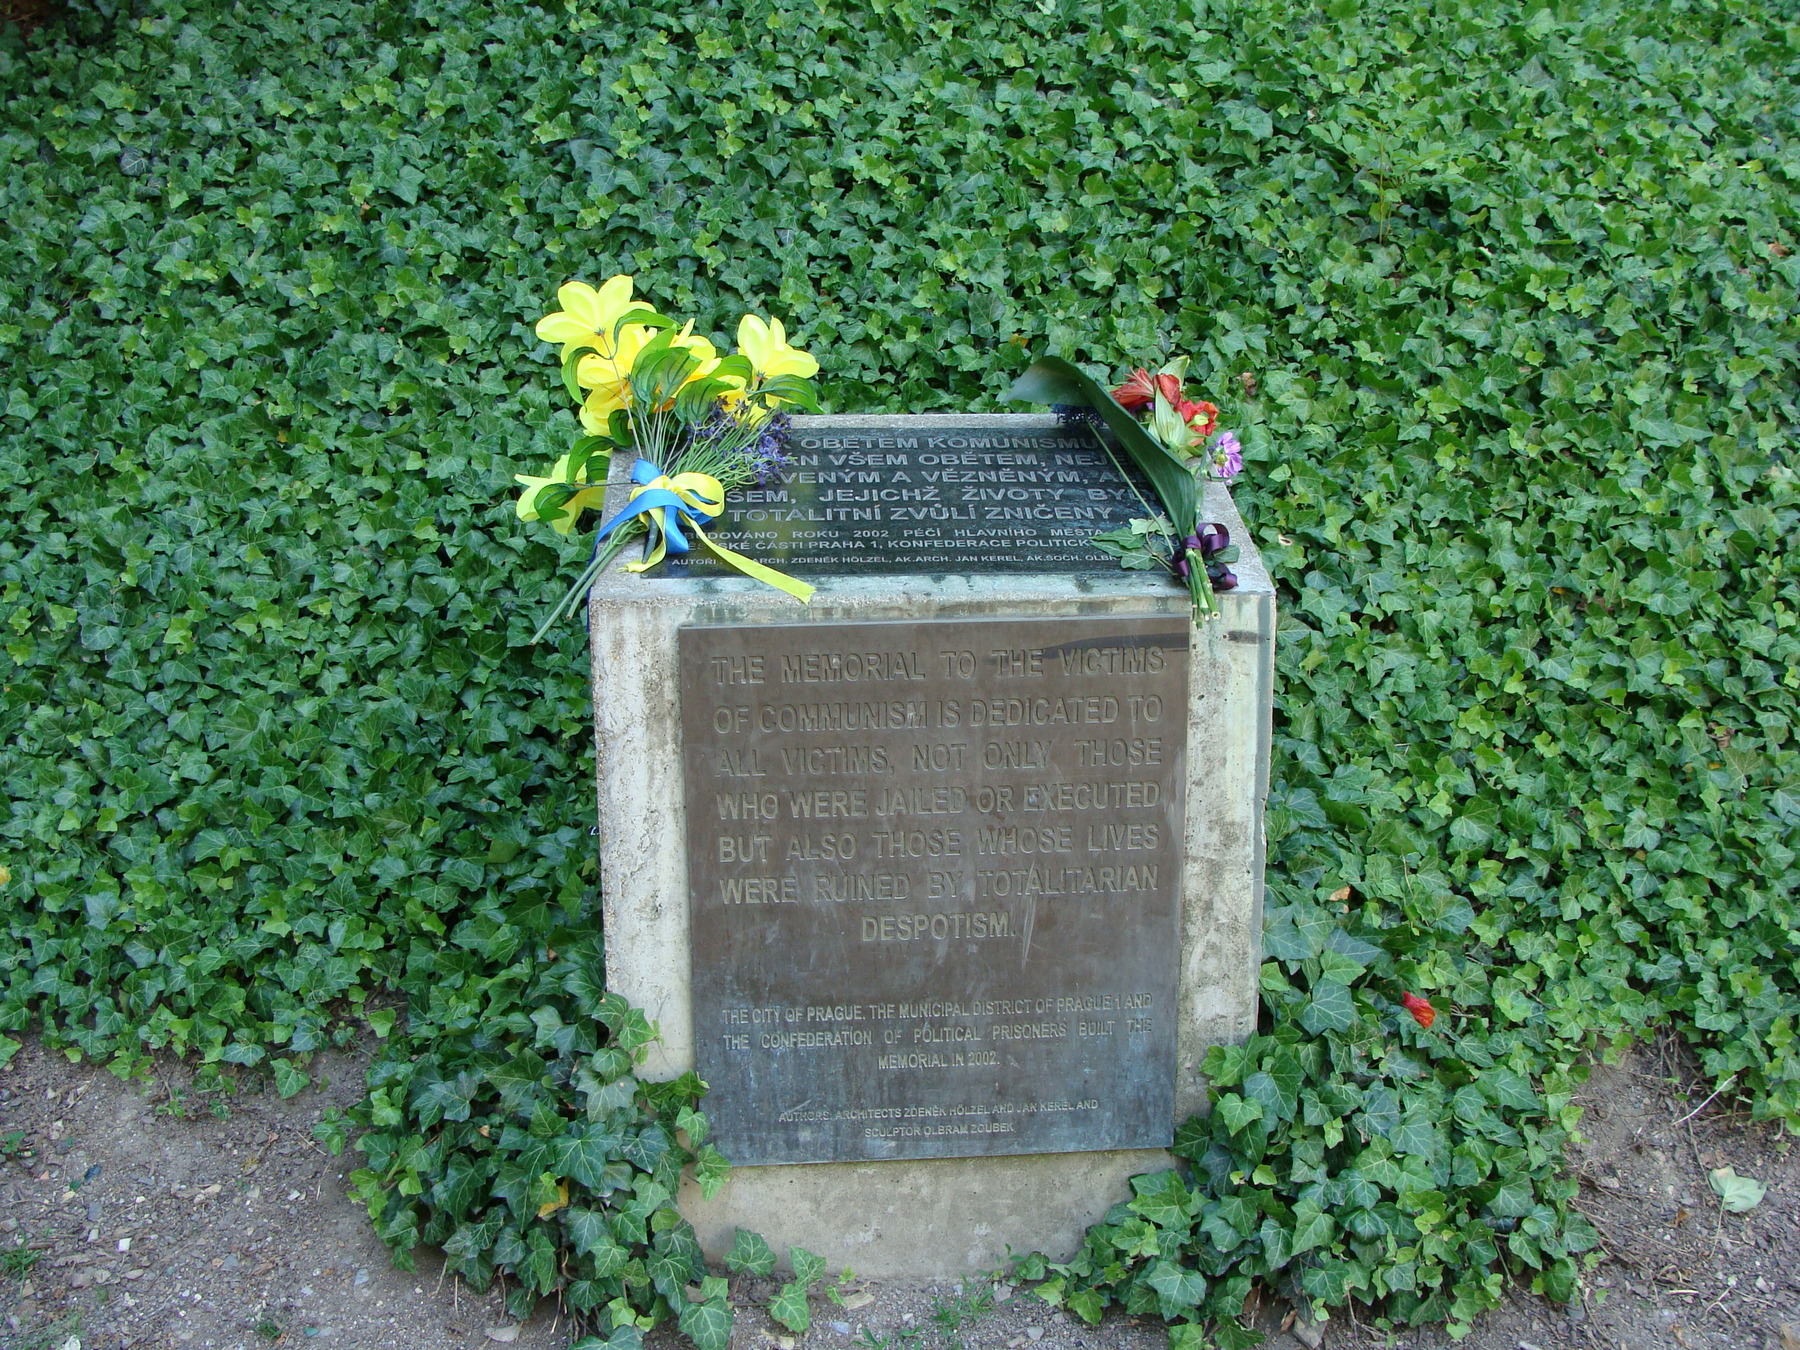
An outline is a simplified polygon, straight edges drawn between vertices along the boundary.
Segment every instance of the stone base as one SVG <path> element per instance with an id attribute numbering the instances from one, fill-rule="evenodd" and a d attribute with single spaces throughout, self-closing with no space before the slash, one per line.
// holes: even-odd
<path id="1" fill-rule="evenodd" d="M 1129 1177 L 1170 1167 L 1171 1156 L 1156 1149 L 1068 1154 L 745 1168 L 736 1169 L 716 1198 L 705 1201 L 691 1181 L 683 1186 L 679 1209 L 696 1227 L 703 1249 L 716 1262 L 732 1247 L 737 1227 L 753 1230 L 770 1242 L 785 1267 L 789 1246 L 798 1245 L 825 1257 L 833 1278 L 846 1266 L 865 1278 L 950 1279 L 988 1271 L 1035 1250 L 1062 1260 L 1079 1248 L 1086 1229 L 1103 1218 L 1110 1206 L 1130 1198 Z"/>

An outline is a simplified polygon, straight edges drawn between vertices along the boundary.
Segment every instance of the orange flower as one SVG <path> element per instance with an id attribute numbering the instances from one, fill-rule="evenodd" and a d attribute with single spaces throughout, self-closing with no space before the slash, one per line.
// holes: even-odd
<path id="1" fill-rule="evenodd" d="M 1422 1028 L 1430 1029 L 1435 1020 L 1436 1012 L 1432 1004 L 1426 999 L 1408 992 L 1403 994 L 1402 1001 L 1405 1008 Z"/>

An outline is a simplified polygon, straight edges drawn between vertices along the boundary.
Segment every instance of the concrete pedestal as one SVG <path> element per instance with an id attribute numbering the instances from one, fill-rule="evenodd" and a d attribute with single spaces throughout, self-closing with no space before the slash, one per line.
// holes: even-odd
<path id="1" fill-rule="evenodd" d="M 608 986 L 642 1008 L 661 1030 L 644 1072 L 668 1078 L 694 1067 L 677 631 L 685 625 L 1187 613 L 1189 598 L 1172 584 L 1140 572 L 1085 575 L 857 576 L 849 565 L 843 576 L 806 578 L 819 588 L 809 607 L 745 578 L 651 579 L 614 570 L 595 585 L 590 602 L 602 889 Z M 779 1251 L 795 1242 L 867 1277 L 940 1278 L 993 1267 L 1011 1250 L 1067 1256 L 1111 1205 L 1129 1196 L 1128 1177 L 1169 1164 L 1163 1152 L 1134 1151 L 740 1168 L 710 1202 L 690 1187 L 680 1201 L 710 1258 L 724 1255 L 738 1226 L 762 1233 Z M 1209 1045 L 1242 1041 L 1254 1030 L 1257 1011 L 1275 599 L 1268 575 L 1224 486 L 1208 483 L 1203 518 L 1225 524 L 1242 550 L 1236 591 L 1218 596 L 1222 616 L 1197 630 L 1191 651 L 1175 1101 L 1177 1122 L 1205 1105 L 1200 1066 Z M 995 415 L 980 420 L 995 427 L 1043 427 L 1042 417 Z M 796 420 L 815 429 L 860 419 L 806 418 Z M 894 418 L 896 428 L 930 428 L 931 418 Z M 625 500 L 622 465 L 615 465 L 615 506 Z"/>

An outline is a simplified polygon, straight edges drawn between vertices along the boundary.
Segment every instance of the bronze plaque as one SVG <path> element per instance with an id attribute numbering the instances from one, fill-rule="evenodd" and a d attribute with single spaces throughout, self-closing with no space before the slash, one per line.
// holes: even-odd
<path id="1" fill-rule="evenodd" d="M 1171 1143 L 1189 625 L 1185 615 L 686 627 L 680 637 L 696 1057 L 718 1146 L 736 1164 L 760 1164 L 1030 1153 L 1165 1146 Z"/>
<path id="2" fill-rule="evenodd" d="M 825 428 L 797 420 L 784 475 L 769 484 L 735 489 L 710 534 L 759 561 L 798 575 L 942 573 L 1117 574 L 1118 562 L 1092 545 L 1092 536 L 1148 514 L 1153 492 L 1138 472 L 1084 423 L 1045 428 L 998 427 L 978 421 L 910 427 L 879 421 Z M 662 574 L 677 576 L 731 575 L 713 555 L 698 550 L 668 560 Z"/>

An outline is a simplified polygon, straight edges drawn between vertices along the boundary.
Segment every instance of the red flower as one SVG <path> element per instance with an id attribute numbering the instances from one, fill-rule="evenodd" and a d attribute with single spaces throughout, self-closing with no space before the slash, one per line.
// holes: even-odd
<path id="1" fill-rule="evenodd" d="M 1183 399 L 1175 403 L 1176 410 L 1182 419 L 1197 436 L 1204 437 L 1211 435 L 1216 426 L 1219 409 L 1208 401 L 1195 402 Z"/>
<path id="2" fill-rule="evenodd" d="M 1149 406 L 1159 393 L 1172 405 L 1184 404 L 1181 382 L 1173 375 L 1166 373 L 1151 374 L 1145 367 L 1134 370 L 1126 382 L 1112 391 L 1113 399 L 1128 411 L 1137 412 Z M 1211 405 L 1193 405 L 1199 407 L 1208 407 Z"/>
<path id="3" fill-rule="evenodd" d="M 1402 995 L 1402 1002 L 1405 1008 L 1422 1028 L 1429 1029 L 1435 1021 L 1436 1012 L 1432 1004 L 1426 999 L 1409 992 Z"/>
<path id="4" fill-rule="evenodd" d="M 1154 400 L 1156 388 L 1147 369 L 1139 368 L 1134 370 L 1126 382 L 1111 391 L 1115 401 L 1128 411 L 1135 412 L 1151 404 Z"/>

